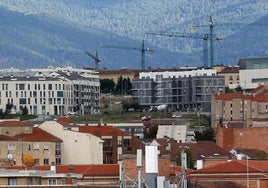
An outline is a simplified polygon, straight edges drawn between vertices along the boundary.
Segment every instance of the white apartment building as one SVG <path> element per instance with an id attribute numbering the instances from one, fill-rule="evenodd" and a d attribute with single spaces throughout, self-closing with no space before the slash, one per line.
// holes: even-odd
<path id="1" fill-rule="evenodd" d="M 80 115 L 99 113 L 100 105 L 100 84 L 98 75 L 90 70 L 76 69 L 71 70 L 71 68 L 65 69 L 51 69 L 45 69 L 35 70 L 33 69 L 25 71 L 16 69 L 2 70 L 0 72 L 0 110 L 5 111 L 7 110 L 7 103 L 11 108 L 11 112 L 16 113 L 20 113 L 25 106 L 28 110 L 28 114 L 41 115 L 64 115 L 73 112 Z"/>

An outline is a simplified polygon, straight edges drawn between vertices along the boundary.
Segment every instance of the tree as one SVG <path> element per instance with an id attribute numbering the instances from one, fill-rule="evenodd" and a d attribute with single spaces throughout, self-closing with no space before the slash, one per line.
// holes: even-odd
<path id="1" fill-rule="evenodd" d="M 188 147 L 184 149 L 184 151 L 186 154 L 186 160 L 187 168 L 189 168 L 193 169 L 194 167 L 194 161 L 192 153 L 190 148 Z M 176 161 L 177 165 L 181 166 L 182 165 L 181 156 L 182 151 L 179 150 L 177 153 L 176 157 Z"/>
<path id="2" fill-rule="evenodd" d="M 197 141 L 210 141 L 215 142 L 215 133 L 214 129 L 210 127 L 211 128 L 208 128 L 202 131 L 203 132 L 195 131 L 195 137 Z"/>
<path id="3" fill-rule="evenodd" d="M 123 78 L 121 75 L 118 79 L 116 86 L 116 92 L 122 94 L 122 95 L 125 94 L 130 94 L 130 90 L 132 89 L 132 84 L 129 77 L 127 78 Z"/>
<path id="4" fill-rule="evenodd" d="M 22 110 L 22 115 L 28 115 L 28 110 L 26 106 L 24 106 Z"/>
<path id="5" fill-rule="evenodd" d="M 100 89 L 102 93 L 105 93 L 114 92 L 115 84 L 115 82 L 111 79 L 100 79 Z"/>
<path id="6" fill-rule="evenodd" d="M 6 106 L 6 111 L 5 111 L 8 115 L 11 111 L 11 109 L 15 106 L 13 104 L 9 103 L 7 103 Z"/>

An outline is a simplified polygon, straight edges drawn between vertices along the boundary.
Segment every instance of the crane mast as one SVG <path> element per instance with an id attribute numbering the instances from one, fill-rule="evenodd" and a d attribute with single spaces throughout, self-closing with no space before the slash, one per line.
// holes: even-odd
<path id="1" fill-rule="evenodd" d="M 209 34 L 205 34 L 202 36 L 187 34 L 178 34 L 174 33 L 176 34 L 168 33 L 153 33 L 149 32 L 145 34 L 158 35 L 171 37 L 188 38 L 199 39 L 203 39 L 203 63 L 204 67 L 208 67 L 208 39 L 210 39 Z"/>
<path id="2" fill-rule="evenodd" d="M 99 67 L 99 65 L 101 61 L 98 57 L 98 55 L 97 50 L 95 55 L 94 55 L 91 53 L 87 51 L 84 53 L 89 56 L 95 60 L 95 67 L 98 71 Z"/>
<path id="3" fill-rule="evenodd" d="M 143 39 L 141 47 L 137 47 L 121 46 L 107 45 L 103 45 L 100 47 L 105 48 L 115 48 L 120 49 L 133 50 L 137 50 L 141 52 L 141 67 L 142 71 L 145 71 L 145 52 L 153 52 L 156 50 L 149 48 L 145 48 L 144 41 Z"/>

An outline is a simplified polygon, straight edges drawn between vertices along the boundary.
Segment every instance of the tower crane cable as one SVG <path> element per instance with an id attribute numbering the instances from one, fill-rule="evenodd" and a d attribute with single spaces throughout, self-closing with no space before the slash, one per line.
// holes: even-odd
<path id="1" fill-rule="evenodd" d="M 142 46 L 140 47 L 135 47 L 123 46 L 107 45 L 101 45 L 102 48 L 112 48 L 121 49 L 132 50 L 136 50 L 141 51 L 141 68 L 143 72 L 145 69 L 145 52 L 154 52 L 155 50 L 156 49 L 149 48 L 145 48 L 144 41 L 143 39 L 142 41 Z"/>

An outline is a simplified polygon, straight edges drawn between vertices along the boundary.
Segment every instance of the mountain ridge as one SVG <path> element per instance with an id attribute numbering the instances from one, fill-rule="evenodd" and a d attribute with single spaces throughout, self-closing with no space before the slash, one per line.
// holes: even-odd
<path id="1" fill-rule="evenodd" d="M 197 66 L 202 66 L 202 40 L 182 39 L 178 38 L 146 35 L 146 32 L 156 32 L 163 31 L 173 33 L 180 29 L 182 33 L 207 33 L 209 28 L 192 29 L 192 24 L 208 24 L 209 15 L 202 13 L 210 9 L 215 23 L 226 23 L 231 25 L 230 18 L 235 17 L 234 21 L 238 21 L 245 24 L 252 23 L 267 23 L 268 18 L 265 1 L 253 4 L 251 0 L 243 1 L 210 1 L 206 7 L 204 1 L 194 1 L 196 5 L 185 0 L 180 2 L 173 0 L 169 1 L 169 5 L 159 0 L 137 1 L 133 0 L 129 1 L 118 0 L 106 1 L 108 0 L 90 2 L 83 0 L 56 0 L 41 2 L 35 0 L 28 4 L 24 1 L 14 0 L 15 1 L 2 0 L 0 3 L 1 29 L 0 58 L 0 67 L 5 69 L 9 66 L 26 67 L 45 67 L 49 65 L 58 66 L 79 66 L 94 67 L 93 59 L 85 55 L 85 51 L 98 52 L 101 62 L 100 67 L 115 69 L 123 67 L 140 68 L 140 52 L 136 51 L 100 48 L 102 44 L 137 47 L 141 47 L 141 41 L 145 39 L 145 46 L 156 49 L 155 54 L 146 53 L 146 67 L 174 67 L 190 65 Z M 241 58 L 267 56 L 268 53 L 264 46 L 268 46 L 267 26 L 258 25 L 252 29 L 246 27 L 231 29 L 216 27 L 214 33 L 223 36 L 223 41 L 215 44 L 215 62 L 233 65 Z M 246 47 L 246 52 L 242 53 L 238 46 Z M 175 5 L 179 6 L 181 2 L 185 7 L 174 8 Z M 223 20 L 222 15 L 227 16 L 229 21 Z M 245 44 L 248 40 L 251 44 Z M 249 13 L 241 16 L 245 12 Z M 246 35 L 247 41 L 244 39 Z"/>

